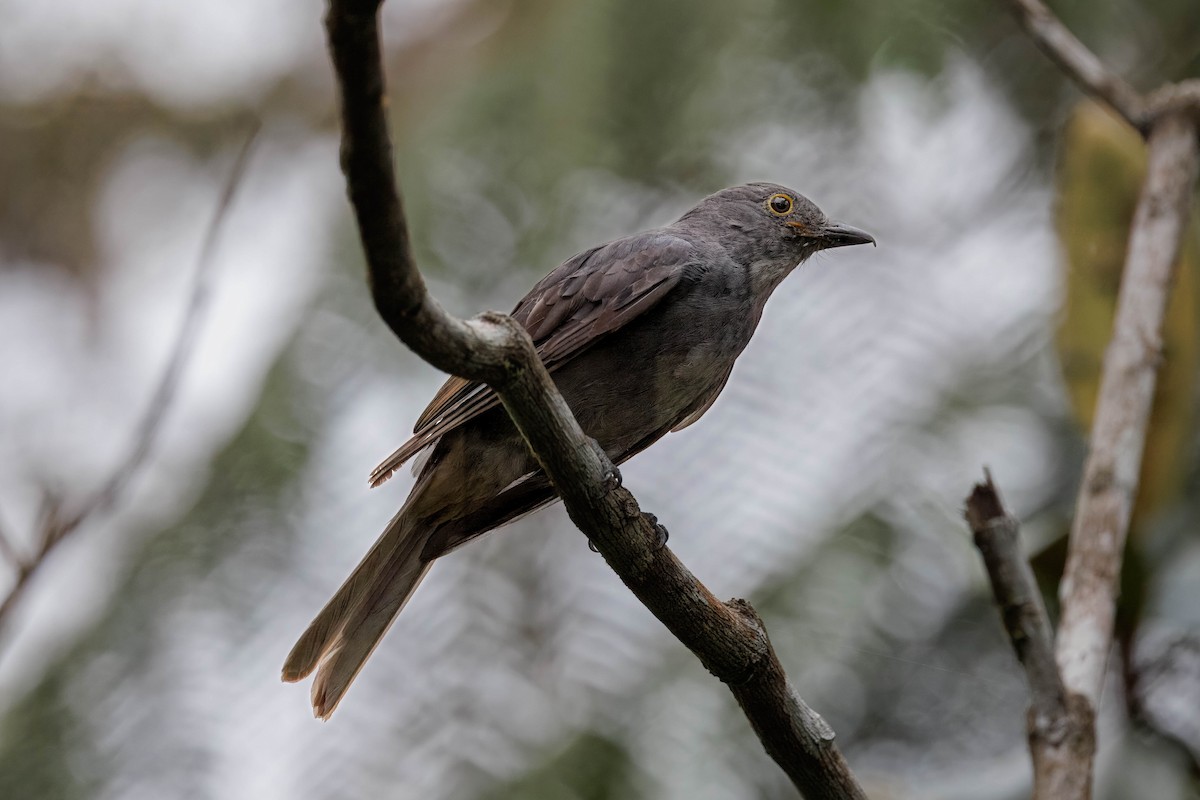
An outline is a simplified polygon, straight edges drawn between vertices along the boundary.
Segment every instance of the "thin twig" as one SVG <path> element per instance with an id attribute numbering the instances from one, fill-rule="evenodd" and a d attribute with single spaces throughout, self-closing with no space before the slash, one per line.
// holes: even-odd
<path id="1" fill-rule="evenodd" d="M 193 281 L 184 318 L 169 355 L 165 369 L 149 402 L 146 413 L 135 432 L 129 452 L 107 482 L 64 524 L 73 530 L 85 517 L 110 510 L 130 480 L 142 466 L 155 444 L 162 427 L 162 422 L 171 405 L 184 371 L 190 360 L 211 294 L 213 258 L 221 229 L 237 189 L 242 181 L 250 153 L 261 124 L 256 121 L 237 155 L 205 234 L 193 273 Z"/>
<path id="2" fill-rule="evenodd" d="M 1105 66 L 1058 18 L 1041 0 L 1006 0 L 1023 28 L 1037 46 L 1089 95 L 1106 102 L 1135 128 L 1144 133 L 1148 123 L 1143 99 L 1126 81 L 1108 70 Z"/>
<path id="3" fill-rule="evenodd" d="M 38 526 L 38 545 L 35 553 L 27 559 L 14 561 L 17 567 L 13 582 L 0 605 L 0 630 L 4 626 L 13 609 L 34 575 L 57 546 L 84 523 L 110 511 L 118 503 L 130 481 L 137 473 L 156 444 L 164 419 L 172 404 L 180 381 L 190 361 L 211 293 L 212 264 L 219 233 L 226 219 L 236 191 L 242 182 L 252 147 L 260 127 L 256 120 L 237 155 L 205 234 L 193 273 L 193 280 L 183 321 L 167 358 L 166 366 L 148 403 L 146 412 L 136 427 L 127 455 L 119 461 L 108 479 L 68 516 L 62 516 L 61 501 L 45 491 Z"/>
<path id="4" fill-rule="evenodd" d="M 25 560 L 18 550 L 6 527 L 0 522 L 0 557 L 6 560 L 19 570 Z"/>
<path id="5" fill-rule="evenodd" d="M 342 100 L 342 165 L 366 257 L 373 298 L 381 317 L 403 343 L 432 365 L 465 378 L 484 381 L 492 386 L 563 500 L 571 518 L 630 589 L 713 674 L 728 684 L 766 749 L 808 798 L 865 798 L 833 740 L 832 730 L 796 696 L 757 616 L 745 602 L 721 603 L 659 540 L 659 535 L 630 492 L 619 486 L 618 473 L 599 448 L 584 435 L 546 371 L 523 328 L 508 316 L 488 313 L 466 322 L 448 315 L 428 293 L 410 252 L 408 231 L 393 171 L 377 17 L 380 0 L 332 0 L 326 22 Z"/>

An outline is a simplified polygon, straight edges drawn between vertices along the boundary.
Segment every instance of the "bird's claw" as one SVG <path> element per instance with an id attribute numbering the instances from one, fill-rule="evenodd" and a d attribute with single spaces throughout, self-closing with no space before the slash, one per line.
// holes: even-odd
<path id="1" fill-rule="evenodd" d="M 606 494 L 610 493 L 623 486 L 623 477 L 619 469 L 611 460 L 607 453 L 599 443 L 593 438 L 590 442 L 600 461 L 603 469 L 602 478 L 602 486 Z"/>
<path id="2" fill-rule="evenodd" d="M 642 512 L 642 515 L 646 522 L 653 527 L 656 539 L 655 544 L 655 551 L 660 550 L 665 547 L 669 539 L 669 532 L 663 524 L 659 523 L 655 514 L 647 512 Z M 599 550 L 590 538 L 588 541 L 588 549 L 595 553 L 599 553 Z"/>
<path id="3" fill-rule="evenodd" d="M 611 492 L 622 487 L 623 483 L 623 477 L 619 469 L 614 465 L 610 465 L 610 468 L 604 473 L 603 480 L 603 486 L 606 492 Z"/>
<path id="4" fill-rule="evenodd" d="M 660 550 L 665 547 L 669 539 L 669 532 L 664 525 L 658 522 L 656 515 L 648 512 L 643 512 L 643 516 L 648 523 L 654 528 L 656 536 L 656 542 L 655 549 Z"/>

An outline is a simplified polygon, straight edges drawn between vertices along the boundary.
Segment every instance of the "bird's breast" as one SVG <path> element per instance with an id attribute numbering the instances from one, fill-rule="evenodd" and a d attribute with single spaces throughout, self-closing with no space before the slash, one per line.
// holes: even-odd
<path id="1" fill-rule="evenodd" d="M 754 318 L 737 294 L 696 291 L 667 299 L 661 306 L 600 342 L 555 372 L 556 382 L 586 433 L 599 440 L 612 455 L 637 444 L 648 436 L 664 432 L 718 391 L 753 332 Z"/>

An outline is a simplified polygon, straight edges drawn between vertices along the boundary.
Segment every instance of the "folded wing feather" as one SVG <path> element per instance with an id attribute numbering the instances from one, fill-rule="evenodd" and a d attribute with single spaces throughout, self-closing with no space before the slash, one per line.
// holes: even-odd
<path id="1" fill-rule="evenodd" d="M 511 315 L 527 329 L 545 366 L 552 372 L 584 351 L 601 338 L 616 331 L 654 306 L 678 284 L 688 263 L 695 257 L 691 244 L 663 230 L 629 237 L 583 252 L 563 263 L 535 286 L 515 307 Z M 417 421 L 413 437 L 375 468 L 369 477 L 372 487 L 382 484 L 406 461 L 447 433 L 500 404 L 497 396 L 487 385 L 454 376 L 447 380 Z"/>

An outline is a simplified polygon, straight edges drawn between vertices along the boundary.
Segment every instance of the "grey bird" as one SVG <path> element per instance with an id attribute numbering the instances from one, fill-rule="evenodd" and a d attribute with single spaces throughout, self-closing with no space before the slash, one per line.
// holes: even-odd
<path id="1" fill-rule="evenodd" d="M 749 183 L 708 196 L 671 225 L 611 241 L 570 258 L 541 280 L 517 305 L 511 315 L 524 326 L 583 431 L 597 441 L 616 465 L 624 462 L 669 433 L 690 426 L 708 410 L 723 389 L 736 360 L 751 339 L 769 295 L 791 271 L 819 250 L 875 242 L 866 232 L 830 221 L 814 204 L 793 190 L 769 183 Z M 284 681 L 300 681 L 316 669 L 311 698 L 316 717 L 329 718 L 361 668 L 437 558 L 481 535 L 557 500 L 554 490 L 489 387 L 454 377 L 444 384 L 416 423 L 413 437 L 376 468 L 369 480 L 376 487 L 419 451 L 432 448 L 408 497 L 369 552 L 296 643 L 283 668 Z"/>

